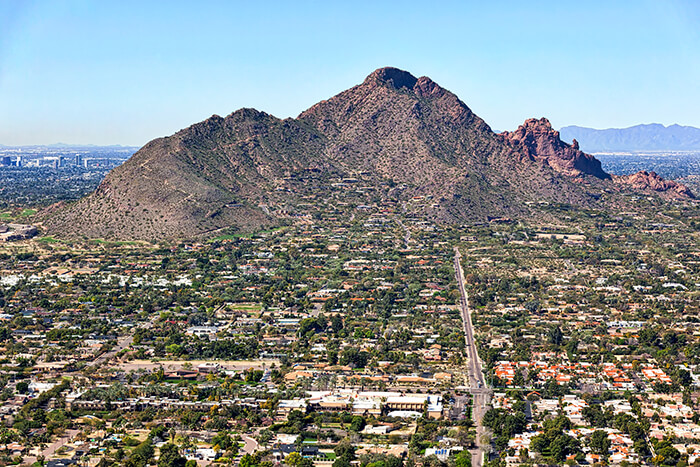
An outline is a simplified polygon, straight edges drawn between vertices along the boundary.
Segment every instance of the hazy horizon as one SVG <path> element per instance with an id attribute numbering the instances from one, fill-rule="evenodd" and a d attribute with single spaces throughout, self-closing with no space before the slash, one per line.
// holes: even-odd
<path id="1" fill-rule="evenodd" d="M 294 117 L 309 107 L 359 83 L 376 68 L 395 65 L 417 76 L 426 75 L 458 96 L 493 128 L 511 131 L 529 117 L 547 117 L 556 128 L 572 125 L 594 128 L 624 128 L 647 122 L 699 127 L 700 33 L 697 29 L 700 7 L 691 1 L 618 5 L 602 1 L 562 6 L 559 2 L 510 3 L 496 7 L 475 3 L 444 2 L 431 8 L 415 1 L 380 5 L 362 1 L 351 5 L 271 2 L 261 5 L 232 2 L 208 2 L 204 4 L 72 1 L 55 3 L 10 0 L 0 3 L 0 113 L 0 145 L 86 144 L 140 146 L 157 137 L 166 136 L 214 114 L 226 115 L 242 107 L 253 107 L 281 118 Z"/>
<path id="2" fill-rule="evenodd" d="M 0 141 L 0 147 L 17 148 L 28 147 L 47 147 L 54 148 L 67 147 L 72 148 L 87 147 L 111 147 L 134 148 L 139 148 L 144 145 L 134 145 L 114 143 L 110 144 L 88 143 L 79 143 L 81 142 L 68 143 L 59 141 L 51 143 L 32 143 L 12 145 L 10 144 L 6 144 Z M 567 125 L 573 127 L 584 128 L 598 131 L 609 130 L 624 130 L 638 126 L 660 125 L 657 123 L 651 122 L 653 123 L 642 123 L 628 127 L 620 128 L 601 128 L 583 127 L 576 125 Z M 674 124 L 666 125 L 660 124 L 666 128 L 673 126 L 679 126 L 700 129 L 696 127 Z M 502 129 L 493 129 L 491 130 L 497 133 L 504 131 L 509 131 L 513 129 L 500 130 Z M 565 127 L 555 128 L 555 129 L 560 130 Z M 198 122 L 192 122 L 193 124 Z M 688 150 L 694 152 L 694 150 Z"/>

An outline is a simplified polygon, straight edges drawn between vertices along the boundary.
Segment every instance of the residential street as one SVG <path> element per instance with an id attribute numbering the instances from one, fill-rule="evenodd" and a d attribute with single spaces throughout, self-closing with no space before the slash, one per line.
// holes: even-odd
<path id="1" fill-rule="evenodd" d="M 57 440 L 41 452 L 41 454 L 44 458 L 49 459 L 53 456 L 58 449 L 70 441 L 74 436 L 78 434 L 80 430 L 74 429 L 69 429 L 71 430 L 66 430 L 64 434 Z M 37 461 L 37 457 L 24 457 L 24 464 L 31 465 Z"/>

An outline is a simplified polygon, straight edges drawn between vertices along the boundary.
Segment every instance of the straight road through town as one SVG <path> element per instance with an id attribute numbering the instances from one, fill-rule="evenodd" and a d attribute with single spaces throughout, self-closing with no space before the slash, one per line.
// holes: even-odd
<path id="1" fill-rule="evenodd" d="M 456 279 L 460 293 L 460 306 L 466 345 L 468 378 L 468 385 L 473 398 L 472 416 L 476 427 L 476 437 L 477 449 L 472 451 L 472 467 L 481 467 L 485 450 L 482 439 L 486 432 L 482 424 L 483 416 L 490 404 L 491 390 L 487 385 L 483 374 L 474 338 L 474 330 L 471 318 L 471 314 L 468 303 L 468 296 L 464 282 L 464 276 L 460 260 L 461 255 L 457 247 L 455 247 L 454 266 Z"/>

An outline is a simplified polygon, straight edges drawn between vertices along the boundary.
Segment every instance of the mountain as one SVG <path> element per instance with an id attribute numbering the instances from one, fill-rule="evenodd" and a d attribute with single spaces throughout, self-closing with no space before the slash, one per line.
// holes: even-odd
<path id="1" fill-rule="evenodd" d="M 207 236 L 226 230 L 249 231 L 295 218 L 306 203 L 305 195 L 320 199 L 331 189 L 331 179 L 361 176 L 364 185 L 383 188 L 376 193 L 402 203 L 420 197 L 433 200 L 414 208 L 416 216 L 446 222 L 482 221 L 494 217 L 529 217 L 539 201 L 589 206 L 600 203 L 601 194 L 612 182 L 596 160 L 562 141 L 546 120 L 530 121 L 511 134 L 496 134 L 456 96 L 426 77 L 418 78 L 397 68 L 382 68 L 369 75 L 364 82 L 302 112 L 296 119 L 281 119 L 253 109 L 241 109 L 223 118 L 216 115 L 168 137 L 149 142 L 122 165 L 112 171 L 94 193 L 74 203 L 54 206 L 41 214 L 47 233 L 62 236 L 79 236 L 121 239 L 151 239 Z"/>
<path id="2" fill-rule="evenodd" d="M 568 126 L 560 129 L 562 139 L 568 141 L 577 140 L 583 150 L 591 152 L 602 152 L 655 151 L 664 150 L 673 151 L 680 150 L 685 151 L 700 150 L 700 128 L 688 126 L 673 125 L 666 127 L 660 124 L 644 124 L 622 129 L 604 129 L 600 130 L 575 126 Z"/>

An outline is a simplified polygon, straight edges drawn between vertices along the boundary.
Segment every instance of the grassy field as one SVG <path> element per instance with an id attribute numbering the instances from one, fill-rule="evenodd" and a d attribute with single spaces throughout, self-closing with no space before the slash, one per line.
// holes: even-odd
<path id="1" fill-rule="evenodd" d="M 19 221 L 24 221 L 25 218 L 32 216 L 38 211 L 35 209 L 24 208 L 26 209 L 16 209 L 13 211 L 5 211 L 0 213 L 0 221 L 5 222 Z"/>
<path id="2" fill-rule="evenodd" d="M 61 243 L 61 240 L 56 239 L 50 236 L 46 236 L 48 237 L 41 237 L 36 239 L 37 242 L 46 243 Z"/>
<path id="3" fill-rule="evenodd" d="M 260 312 L 262 308 L 263 307 L 259 304 L 231 304 L 229 306 L 231 310 L 235 311 L 256 312 Z"/>
<path id="4" fill-rule="evenodd" d="M 37 210 L 35 209 L 24 209 L 20 212 L 19 217 L 28 217 L 33 215 L 36 214 Z"/>

